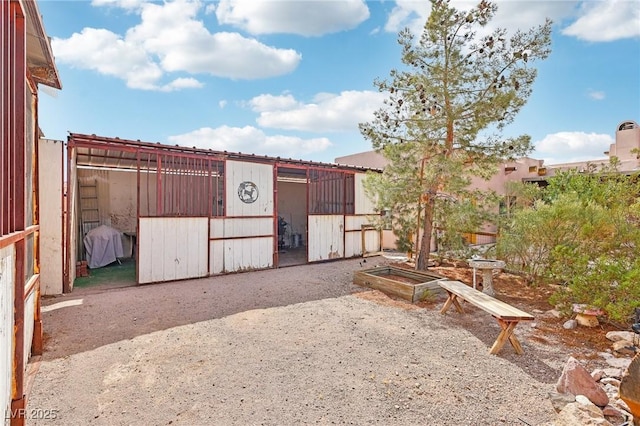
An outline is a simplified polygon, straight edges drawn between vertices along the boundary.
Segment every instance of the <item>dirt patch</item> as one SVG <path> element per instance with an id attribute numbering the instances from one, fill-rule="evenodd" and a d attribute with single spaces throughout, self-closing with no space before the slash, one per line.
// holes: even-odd
<path id="1" fill-rule="evenodd" d="M 547 318 L 546 292 L 526 285 L 519 277 L 500 273 L 493 282 L 499 298 L 534 314 L 536 326 L 521 324 L 515 329 L 526 355 L 518 356 L 508 344 L 497 356 L 487 353 L 500 330 L 496 322 L 482 311 L 475 315 L 439 314 L 444 295 L 435 293 L 429 301 L 413 304 L 353 285 L 353 272 L 390 263 L 381 256 L 222 276 L 190 281 L 111 289 L 82 288 L 72 294 L 44 300 L 45 352 L 28 402 L 31 410 L 57 410 L 56 425 L 201 424 L 247 425 L 316 424 L 514 424 L 542 424 L 555 416 L 548 398 L 569 355 L 590 362 L 589 368 L 607 366 L 596 354 L 605 348 L 605 327 L 564 331 L 561 319 Z M 471 283 L 471 269 L 439 267 L 432 272 Z M 33 419 L 28 424 L 50 425 L 52 421 Z"/>

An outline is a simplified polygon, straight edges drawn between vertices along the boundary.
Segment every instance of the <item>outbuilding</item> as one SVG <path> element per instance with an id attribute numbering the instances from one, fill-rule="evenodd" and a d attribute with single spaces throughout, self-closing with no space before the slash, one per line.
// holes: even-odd
<path id="1" fill-rule="evenodd" d="M 363 182 L 367 172 L 379 170 L 351 166 L 191 148 L 92 135 L 70 133 L 67 143 L 66 252 L 63 292 L 72 291 L 78 261 L 87 258 L 87 241 L 98 227 L 113 229 L 121 234 L 122 247 L 115 247 L 115 255 L 135 258 L 136 283 L 143 284 L 206 277 L 221 274 L 279 267 L 354 257 L 379 252 L 381 245 L 380 232 L 371 227 L 375 206 L 364 192 Z"/>

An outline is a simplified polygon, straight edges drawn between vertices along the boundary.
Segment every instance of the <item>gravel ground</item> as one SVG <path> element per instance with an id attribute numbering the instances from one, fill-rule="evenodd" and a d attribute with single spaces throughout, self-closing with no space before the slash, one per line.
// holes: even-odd
<path id="1" fill-rule="evenodd" d="M 519 357 L 508 344 L 497 356 L 487 353 L 499 330 L 497 323 L 486 313 L 439 315 L 442 294 L 431 308 L 419 308 L 352 285 L 353 271 L 387 262 L 376 256 L 365 263 L 357 259 L 215 277 L 206 279 L 114 289 L 80 289 L 69 295 L 45 300 L 44 326 L 47 337 L 44 353 L 29 398 L 30 425 L 161 425 L 166 424 L 199 425 L 378 424 L 389 425 L 536 425 L 552 420 L 555 413 L 547 396 L 553 389 L 569 353 L 562 345 L 544 345 L 528 337 L 531 327 L 525 322 L 516 329 L 526 354 Z M 52 411 L 56 419 L 34 418 Z"/>

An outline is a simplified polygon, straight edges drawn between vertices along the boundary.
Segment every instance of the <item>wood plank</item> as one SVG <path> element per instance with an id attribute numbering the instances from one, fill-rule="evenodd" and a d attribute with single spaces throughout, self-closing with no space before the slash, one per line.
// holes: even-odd
<path id="1" fill-rule="evenodd" d="M 535 318 L 530 314 L 472 288 L 464 283 L 457 281 L 442 280 L 438 281 L 438 285 L 447 291 L 455 294 L 466 301 L 483 310 L 495 317 L 504 320 L 532 320 Z"/>

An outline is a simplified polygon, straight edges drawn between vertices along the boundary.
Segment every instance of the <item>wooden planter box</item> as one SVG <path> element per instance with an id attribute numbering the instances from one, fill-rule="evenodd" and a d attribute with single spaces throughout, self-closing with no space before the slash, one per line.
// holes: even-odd
<path id="1" fill-rule="evenodd" d="M 384 266 L 355 272 L 354 274 L 353 283 L 360 286 L 377 289 L 387 294 L 399 297 L 414 303 L 423 299 L 428 292 L 437 292 L 442 290 L 436 281 L 446 279 L 436 274 L 420 271 L 412 270 L 390 266 Z"/>

